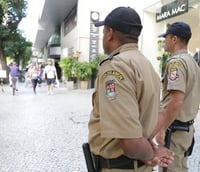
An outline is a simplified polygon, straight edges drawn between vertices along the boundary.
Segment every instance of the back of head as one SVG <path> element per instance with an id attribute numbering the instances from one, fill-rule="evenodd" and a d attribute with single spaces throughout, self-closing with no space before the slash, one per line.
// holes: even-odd
<path id="1" fill-rule="evenodd" d="M 111 11 L 107 16 L 104 21 L 102 21 L 95 23 L 96 28 L 97 27 L 105 25 L 115 30 L 125 34 L 129 34 L 130 35 L 136 39 L 138 39 L 142 29 L 142 26 L 140 17 L 137 12 L 133 9 L 129 7 L 118 7 Z"/>

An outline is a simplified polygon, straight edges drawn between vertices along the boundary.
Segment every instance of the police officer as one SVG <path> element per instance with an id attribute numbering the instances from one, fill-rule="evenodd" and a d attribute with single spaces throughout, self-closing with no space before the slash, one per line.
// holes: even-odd
<path id="1" fill-rule="evenodd" d="M 145 164 L 144 162 L 148 162 L 148 165 L 152 165 L 153 163 L 161 165 L 168 165 L 173 160 L 173 153 L 167 149 L 162 147 L 156 147 L 152 146 L 150 136 L 157 122 L 157 117 L 159 106 L 159 101 L 160 82 L 158 74 L 154 70 L 151 64 L 141 53 L 138 49 L 138 38 L 142 30 L 142 26 L 140 18 L 136 11 L 128 7 L 118 7 L 109 13 L 104 21 L 95 23 L 95 26 L 104 26 L 103 33 L 103 46 L 105 54 L 109 54 L 108 58 L 100 63 L 95 91 L 93 94 L 93 108 L 89 124 L 89 143 L 97 171 L 108 172 L 136 172 L 152 172 L 152 167 Z"/>
<path id="2" fill-rule="evenodd" d="M 166 32 L 159 37 L 165 37 L 165 42 L 164 49 L 171 54 L 171 56 L 168 61 L 162 82 L 163 84 L 163 91 L 162 104 L 164 109 L 161 113 L 161 125 L 162 127 L 158 136 L 157 135 L 157 140 L 161 143 L 163 143 L 165 132 L 170 125 L 171 132 L 172 130 L 171 136 L 170 147 L 175 153 L 175 159 L 173 163 L 168 167 L 168 172 L 187 172 L 188 170 L 187 163 L 188 157 L 191 153 L 194 133 L 193 123 L 199 108 L 200 98 L 200 69 L 192 56 L 188 54 L 187 46 L 192 34 L 191 30 L 189 25 L 183 22 L 175 22 L 169 26 Z"/>

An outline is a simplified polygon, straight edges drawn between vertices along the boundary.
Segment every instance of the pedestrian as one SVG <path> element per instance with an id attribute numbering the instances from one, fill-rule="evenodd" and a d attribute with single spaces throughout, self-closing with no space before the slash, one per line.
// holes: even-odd
<path id="1" fill-rule="evenodd" d="M 166 33 L 160 35 L 159 37 L 164 37 L 165 39 L 164 47 L 165 51 L 169 52 L 170 56 L 168 61 L 166 67 L 162 82 L 163 86 L 162 85 L 163 90 L 161 103 L 163 107 L 163 111 L 161 111 L 160 120 L 160 125 L 159 132 L 157 136 L 157 141 L 162 144 L 164 144 L 165 131 L 167 131 L 165 142 L 169 141 L 168 147 L 175 152 L 174 162 L 168 166 L 168 172 L 188 172 L 187 161 L 188 161 L 188 157 L 192 152 L 193 143 L 194 135 L 194 125 L 193 127 L 194 120 L 198 112 L 200 100 L 200 69 L 192 56 L 188 52 L 188 44 L 192 34 L 190 27 L 187 23 L 181 22 L 175 22 L 168 27 Z M 169 140 L 169 136 L 171 136 L 171 140 Z"/>
<path id="2" fill-rule="evenodd" d="M 151 64 L 138 49 L 138 38 L 141 32 L 142 28 L 141 20 L 136 11 L 129 7 L 118 7 L 109 13 L 105 20 L 100 22 L 95 23 L 95 27 L 104 26 L 103 33 L 103 43 L 104 53 L 108 55 L 106 59 L 100 63 L 98 75 L 95 90 L 93 94 L 93 108 L 88 126 L 89 128 L 89 143 L 93 158 L 98 172 L 152 172 L 153 167 L 149 165 L 168 165 L 173 159 L 173 152 L 163 147 L 155 147 L 152 143 L 150 136 L 157 123 L 160 93 L 160 82 L 158 74 L 156 73 Z"/>
<path id="3" fill-rule="evenodd" d="M 12 84 L 13 95 L 15 95 L 15 91 L 18 91 L 17 87 L 18 75 L 19 71 L 19 67 L 17 65 L 15 61 L 14 61 L 10 67 L 10 73 Z"/>
<path id="4" fill-rule="evenodd" d="M 32 85 L 34 94 L 36 94 L 36 89 L 38 81 L 38 69 L 36 65 L 33 65 L 31 70 L 30 73 Z"/>
<path id="5" fill-rule="evenodd" d="M 38 86 L 40 87 L 42 82 L 43 72 L 42 64 L 39 64 L 38 67 Z"/>
<path id="6" fill-rule="evenodd" d="M 55 82 L 57 79 L 57 74 L 56 69 L 53 63 L 52 59 L 48 59 L 48 63 L 45 67 L 43 73 L 43 78 L 47 79 L 46 80 L 47 86 L 47 92 L 48 90 L 47 94 L 50 95 L 48 94 L 53 94 L 53 90 Z"/>

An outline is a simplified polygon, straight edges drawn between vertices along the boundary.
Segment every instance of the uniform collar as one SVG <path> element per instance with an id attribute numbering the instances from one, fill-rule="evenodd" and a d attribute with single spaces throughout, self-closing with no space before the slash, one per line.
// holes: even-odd
<path id="1" fill-rule="evenodd" d="M 130 50 L 136 49 L 134 50 L 138 49 L 138 45 L 135 43 L 126 43 L 128 44 L 124 44 L 116 49 L 115 52 L 118 52 L 116 51 L 121 52 L 119 53 L 132 49 Z"/>
<path id="2" fill-rule="evenodd" d="M 180 50 L 179 50 L 173 53 L 172 56 L 175 56 L 179 54 L 183 54 L 188 53 L 187 49 L 182 49 Z"/>
<path id="3" fill-rule="evenodd" d="M 133 49 L 137 50 L 138 49 L 138 45 L 135 43 L 126 43 L 128 44 L 124 44 L 113 51 L 108 57 L 109 58 L 107 58 L 100 63 L 100 65 L 103 63 L 108 60 L 112 60 L 113 57 L 125 51 L 129 50 L 133 50 Z"/>

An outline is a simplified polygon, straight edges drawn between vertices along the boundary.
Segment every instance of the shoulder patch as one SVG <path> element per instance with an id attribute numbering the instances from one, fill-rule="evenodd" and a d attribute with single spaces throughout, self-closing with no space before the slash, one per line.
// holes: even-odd
<path id="1" fill-rule="evenodd" d="M 183 67 L 183 63 L 179 61 L 174 61 L 169 63 L 168 62 L 168 66 L 172 66 L 171 65 L 179 67 Z"/>
<path id="2" fill-rule="evenodd" d="M 115 70 L 109 70 L 111 71 L 106 71 L 102 76 L 102 78 L 105 82 L 105 92 L 108 99 L 111 100 L 115 99 L 118 93 L 117 94 L 116 87 L 116 82 L 120 82 L 124 80 L 125 79 L 123 75 L 119 72 Z"/>
<path id="3" fill-rule="evenodd" d="M 106 92 L 106 96 L 111 100 L 115 99 L 116 95 L 117 95 L 115 85 L 115 81 L 113 80 L 108 80 L 107 82 L 106 80 L 105 86 Z"/>
<path id="4" fill-rule="evenodd" d="M 179 76 L 177 72 L 178 72 L 178 69 L 175 67 L 173 67 L 170 69 L 169 78 L 172 82 L 173 81 L 178 80 L 176 79 L 180 77 Z"/>
<path id="5" fill-rule="evenodd" d="M 110 70 L 110 71 L 105 72 L 102 77 L 104 78 L 102 79 L 104 79 L 109 76 L 114 76 L 119 80 L 121 81 L 124 80 L 124 76 L 119 72 L 114 70 Z"/>

